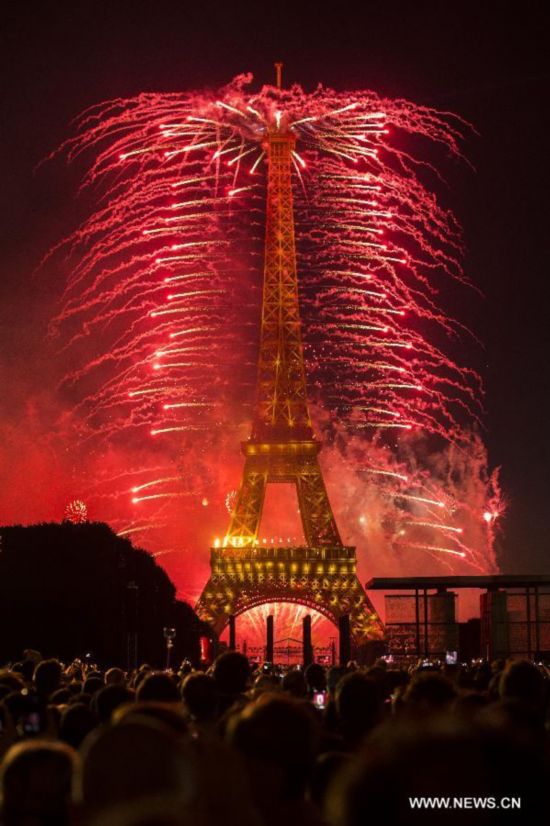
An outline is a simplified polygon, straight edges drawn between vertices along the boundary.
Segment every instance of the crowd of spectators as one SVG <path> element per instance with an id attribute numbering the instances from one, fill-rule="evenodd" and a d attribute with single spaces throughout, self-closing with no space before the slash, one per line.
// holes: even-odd
<path id="1" fill-rule="evenodd" d="M 69 665 L 28 650 L 22 660 L 0 669 L 0 823 L 4 826 L 81 826 L 215 826 L 363 826 L 375 820 L 394 826 L 411 823 L 502 823 L 544 811 L 549 775 L 549 671 L 541 664 L 518 660 L 453 666 L 424 662 L 401 669 L 382 660 L 367 668 L 310 666 L 280 669 L 267 664 L 253 667 L 240 652 L 224 652 L 208 670 L 196 671 L 186 661 L 178 671 L 156 671 L 145 664 L 130 672 L 75 661 Z M 436 797 L 460 801 L 445 811 L 413 808 L 411 797 Z M 492 804 L 461 805 L 463 800 L 494 800 Z M 519 808 L 503 808 L 510 799 L 519 800 Z"/>

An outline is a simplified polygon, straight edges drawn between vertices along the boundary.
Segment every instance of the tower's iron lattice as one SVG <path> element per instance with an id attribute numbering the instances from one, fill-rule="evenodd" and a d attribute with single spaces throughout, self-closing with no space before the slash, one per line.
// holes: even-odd
<path id="1" fill-rule="evenodd" d="M 211 548 L 211 576 L 198 602 L 197 611 L 220 634 L 229 617 L 268 602 L 293 602 L 315 609 L 336 623 L 341 615 L 349 613 L 353 638 L 357 644 L 380 634 L 380 622 L 357 577 L 355 548 L 343 545 L 328 498 L 318 459 L 320 445 L 314 436 L 308 406 L 299 309 L 291 170 L 292 155 L 295 139 L 292 133 L 281 124 L 268 133 L 266 149 L 268 172 L 263 300 L 256 400 L 251 438 L 242 444 L 245 461 L 243 476 L 228 530 L 221 548 Z M 259 545 L 258 534 L 267 483 L 295 483 L 306 546 L 268 548 Z"/>

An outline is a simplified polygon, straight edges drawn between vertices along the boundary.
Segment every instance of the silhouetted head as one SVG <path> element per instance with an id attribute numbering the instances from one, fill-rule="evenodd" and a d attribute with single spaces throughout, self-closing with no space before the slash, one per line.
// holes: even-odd
<path id="1" fill-rule="evenodd" d="M 387 671 L 386 679 L 388 688 L 390 695 L 397 691 L 399 689 L 404 689 L 409 681 L 409 675 L 405 670 L 398 669 Z"/>
<path id="2" fill-rule="evenodd" d="M 21 674 L 6 669 L 2 669 L 0 672 L 0 686 L 4 687 L 8 689 L 8 693 L 14 691 L 18 692 L 25 688 L 24 680 Z"/>
<path id="3" fill-rule="evenodd" d="M 509 663 L 500 678 L 499 691 L 501 698 L 517 700 L 540 710 L 543 704 L 545 691 L 544 678 L 536 665 L 526 660 L 520 660 Z"/>
<path id="4" fill-rule="evenodd" d="M 326 687 L 326 678 L 325 669 L 318 663 L 311 663 L 306 668 L 304 674 L 307 685 L 310 692 L 317 691 L 324 691 Z"/>
<path id="5" fill-rule="evenodd" d="M 90 706 L 92 699 L 92 695 L 84 692 L 80 691 L 80 693 L 74 694 L 69 701 L 69 705 L 74 704 L 82 704 Z"/>
<path id="6" fill-rule="evenodd" d="M 285 674 L 282 680 L 282 687 L 283 691 L 293 697 L 300 699 L 306 697 L 307 693 L 307 686 L 304 674 L 302 670 L 292 669 Z"/>
<path id="7" fill-rule="evenodd" d="M 411 797 L 441 797 L 490 796 L 495 793 L 490 767 L 479 737 L 467 727 L 448 719 L 431 717 L 416 721 L 405 718 L 390 721 L 375 729 L 358 759 L 342 773 L 329 793 L 329 821 L 340 826 L 363 826 L 367 823 L 379 822 L 399 826 L 429 823 L 444 823 L 453 826 L 464 823 L 464 811 L 449 809 L 433 818 L 424 810 L 413 810 L 410 803 Z M 473 810 L 468 812 L 468 823 L 483 824 L 488 823 L 487 812 Z"/>
<path id="8" fill-rule="evenodd" d="M 14 723 L 16 725 L 23 714 L 30 710 L 31 697 L 23 695 L 19 690 L 17 691 L 12 691 L 3 697 L 2 702 L 2 706 L 6 709 L 9 716 Z"/>
<path id="9" fill-rule="evenodd" d="M 243 755 L 251 780 L 251 787 L 258 800 L 269 807 L 270 801 L 282 799 L 296 800 L 303 796 L 307 781 L 315 759 L 316 739 L 315 721 L 305 704 L 284 697 L 268 695 L 245 708 L 243 712 L 230 721 L 227 734 L 229 742 Z"/>
<path id="10" fill-rule="evenodd" d="M 215 719 L 218 710 L 219 700 L 219 692 L 214 678 L 201 673 L 189 674 L 185 679 L 182 686 L 181 691 L 182 698 L 188 711 L 193 718 L 198 721 L 206 721 Z"/>
<path id="11" fill-rule="evenodd" d="M 128 720 L 114 726 L 98 729 L 89 735 L 82 747 L 82 767 L 75 780 L 74 793 L 76 802 L 82 804 L 87 813 L 99 811 L 115 805 L 148 798 L 152 796 L 177 797 L 184 802 L 191 793 L 194 782 L 190 760 L 180 743 L 166 727 L 156 721 L 143 719 L 137 720 Z"/>
<path id="12" fill-rule="evenodd" d="M 150 666 L 146 665 L 140 668 L 138 672 L 134 674 L 130 682 L 130 684 L 135 691 L 139 686 L 149 674 L 154 673 Z"/>
<path id="13" fill-rule="evenodd" d="M 459 718 L 465 721 L 474 722 L 482 710 L 485 709 L 489 701 L 487 696 L 480 692 L 471 691 L 460 695 L 455 699 L 453 707 L 453 713 Z"/>
<path id="14" fill-rule="evenodd" d="M 68 688 L 64 687 L 58 689 L 51 694 L 49 699 L 49 703 L 58 706 L 67 704 L 71 698 L 72 694 Z"/>
<path id="15" fill-rule="evenodd" d="M 136 693 L 136 698 L 138 702 L 150 701 L 163 702 L 178 702 L 180 698 L 178 687 L 171 676 L 162 672 L 154 672 L 148 674 L 140 683 Z"/>
<path id="16" fill-rule="evenodd" d="M 183 741 L 188 733 L 188 726 L 184 716 L 184 712 L 182 704 L 156 702 L 152 701 L 123 705 L 114 711 L 112 719 L 113 723 L 117 725 L 133 722 L 153 723 L 159 725 L 176 737 Z"/>
<path id="17" fill-rule="evenodd" d="M 250 671 L 248 660 L 243 654 L 235 651 L 230 651 L 224 653 L 217 658 L 214 665 L 213 673 L 213 677 L 220 693 L 227 696 L 236 696 L 243 693 L 246 689 Z"/>
<path id="18" fill-rule="evenodd" d="M 86 678 L 83 684 L 82 689 L 83 693 L 93 696 L 104 688 L 105 684 L 103 678 L 99 676 L 95 675 L 91 675 Z"/>
<path id="19" fill-rule="evenodd" d="M 61 718 L 59 732 L 59 739 L 76 749 L 78 749 L 85 738 L 91 730 L 95 727 L 97 722 L 95 716 L 87 705 L 80 703 L 76 703 L 67 707 L 63 712 Z"/>
<path id="20" fill-rule="evenodd" d="M 21 673 L 24 679 L 28 683 L 32 682 L 36 664 L 32 659 L 24 659 L 21 665 Z"/>
<path id="21" fill-rule="evenodd" d="M 486 662 L 484 663 L 480 663 L 473 671 L 473 685 L 477 691 L 486 691 L 492 676 L 491 666 Z"/>
<path id="22" fill-rule="evenodd" d="M 280 680 L 276 675 L 267 673 L 263 674 L 261 673 L 255 677 L 253 684 L 252 696 L 255 698 L 264 693 L 277 693 L 280 689 Z"/>
<path id="23" fill-rule="evenodd" d="M 60 685 L 62 670 L 61 665 L 57 659 L 48 659 L 40 662 L 37 666 L 34 673 L 34 681 L 37 693 L 44 698 L 48 698 Z"/>
<path id="24" fill-rule="evenodd" d="M 437 671 L 420 671 L 415 674 L 404 693 L 404 706 L 414 714 L 438 713 L 447 710 L 456 697 L 455 688 L 449 680 Z"/>
<path id="25" fill-rule="evenodd" d="M 3 760 L 0 783 L 2 794 L 2 823 L 6 826 L 22 826 L 22 824 L 54 824 L 58 826 L 68 823 L 68 813 L 73 769 L 76 763 L 76 755 L 72 748 L 63 743 L 32 740 L 24 742 L 11 747 Z"/>
<path id="26" fill-rule="evenodd" d="M 376 680 L 359 672 L 354 672 L 343 677 L 337 685 L 335 698 L 337 715 L 344 735 L 351 743 L 356 743 L 366 735 L 380 720 L 382 711 L 381 692 Z"/>
<path id="27" fill-rule="evenodd" d="M 337 686 L 340 680 L 348 673 L 347 669 L 343 666 L 333 666 L 328 669 L 326 680 L 327 686 L 327 690 L 331 696 L 334 696 Z"/>
<path id="28" fill-rule="evenodd" d="M 113 711 L 122 704 L 132 702 L 134 698 L 134 693 L 123 685 L 111 684 L 101 689 L 93 698 L 92 707 L 95 712 L 100 723 L 106 723 L 110 721 Z"/>
<path id="29" fill-rule="evenodd" d="M 107 670 L 105 674 L 105 685 L 111 685 L 116 684 L 116 685 L 125 683 L 125 673 L 122 669 L 117 667 L 114 667 Z"/>

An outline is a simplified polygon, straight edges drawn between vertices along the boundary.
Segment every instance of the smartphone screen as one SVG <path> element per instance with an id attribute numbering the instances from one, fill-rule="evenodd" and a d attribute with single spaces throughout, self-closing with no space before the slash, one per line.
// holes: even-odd
<path id="1" fill-rule="evenodd" d="M 30 736 L 38 734 L 41 732 L 41 717 L 38 711 L 33 711 L 23 715 L 22 720 L 22 729 L 25 736 Z"/>
<path id="2" fill-rule="evenodd" d="M 18 733 L 20 737 L 32 737 L 41 733 L 44 727 L 43 711 L 40 706 L 36 697 L 29 696 L 25 698 L 24 705 L 19 714 L 16 725 Z"/>
<path id="3" fill-rule="evenodd" d="M 321 709 L 325 709 L 326 705 L 326 691 L 320 691 L 318 692 L 314 692 L 313 697 L 313 703 L 315 707 Z"/>
<path id="4" fill-rule="evenodd" d="M 446 651 L 445 661 L 447 665 L 456 665 L 458 662 L 458 652 L 456 651 Z"/>

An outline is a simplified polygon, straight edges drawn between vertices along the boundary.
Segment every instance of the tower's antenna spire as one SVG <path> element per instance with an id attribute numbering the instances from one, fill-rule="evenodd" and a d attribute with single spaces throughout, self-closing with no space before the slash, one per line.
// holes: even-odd
<path id="1" fill-rule="evenodd" d="M 273 65 L 275 66 L 276 74 L 276 85 L 278 89 L 282 89 L 282 73 L 283 63 L 281 62 L 277 62 Z"/>

